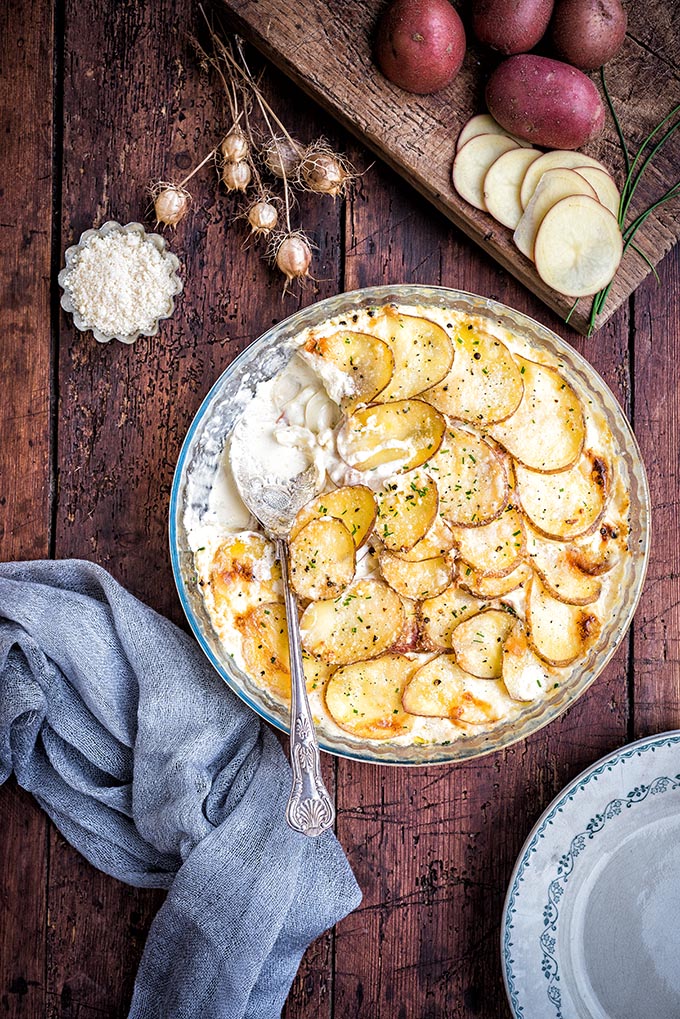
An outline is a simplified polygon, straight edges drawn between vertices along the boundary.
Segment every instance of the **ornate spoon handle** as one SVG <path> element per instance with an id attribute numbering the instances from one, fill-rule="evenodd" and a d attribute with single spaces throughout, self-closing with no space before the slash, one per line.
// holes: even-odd
<path id="1" fill-rule="evenodd" d="M 320 758 L 313 721 L 307 695 L 302 660 L 299 625 L 296 599 L 289 583 L 287 545 L 284 539 L 277 539 L 276 549 L 281 565 L 288 630 L 291 680 L 291 706 L 290 751 L 293 782 L 286 815 L 289 825 L 295 830 L 309 836 L 317 836 L 333 826 L 335 818 L 335 808 L 323 782 L 320 766 Z"/>

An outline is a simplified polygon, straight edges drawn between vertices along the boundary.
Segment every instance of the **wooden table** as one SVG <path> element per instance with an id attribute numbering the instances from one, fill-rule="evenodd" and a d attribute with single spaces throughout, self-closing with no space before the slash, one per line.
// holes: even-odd
<path id="1" fill-rule="evenodd" d="M 661 264 L 661 285 L 650 279 L 593 340 L 582 341 L 379 163 L 367 171 L 348 202 L 302 199 L 299 217 L 318 245 L 314 283 L 297 298 L 281 298 L 280 284 L 256 249 L 245 247 L 242 224 L 230 225 L 236 203 L 222 195 L 208 170 L 196 182 L 194 211 L 170 240 L 185 266 L 186 294 L 160 336 L 127 348 L 117 343 L 102 347 L 76 331 L 60 309 L 56 277 L 66 246 L 95 221 L 143 219 L 147 202 L 143 188 L 152 177 L 179 177 L 211 148 L 224 129 L 224 112 L 216 86 L 199 70 L 187 36 L 195 28 L 192 4 L 161 0 L 153 4 L 108 0 L 31 4 L 10 0 L 0 14 L 3 173 L 0 257 L 3 273 L 0 351 L 3 390 L 0 459 L 0 526 L 3 559 L 81 556 L 99 562 L 140 597 L 183 625 L 169 564 L 166 531 L 169 491 L 178 451 L 189 423 L 209 387 L 233 357 L 265 328 L 301 305 L 354 287 L 389 282 L 443 283 L 491 296 L 529 313 L 574 343 L 603 375 L 632 419 L 648 469 L 654 512 L 654 543 L 647 584 L 633 628 L 605 673 L 569 712 L 524 743 L 466 766 L 410 770 L 375 767 L 324 757 L 324 770 L 337 795 L 338 833 L 364 892 L 362 907 L 309 949 L 285 1010 L 287 1019 L 485 1017 L 508 1016 L 500 971 L 498 940 L 502 901 L 515 857 L 532 823 L 561 786 L 597 757 L 640 735 L 680 727 L 680 567 L 678 550 L 680 294 L 678 249 Z M 0 1013 L 10 1017 L 124 1017 L 149 924 L 162 896 L 126 887 L 94 870 L 69 846 L 31 799 L 10 781 L 0 792 Z M 270 96 L 304 140 L 324 133 L 364 169 L 371 158 L 273 71 L 266 80 Z"/>

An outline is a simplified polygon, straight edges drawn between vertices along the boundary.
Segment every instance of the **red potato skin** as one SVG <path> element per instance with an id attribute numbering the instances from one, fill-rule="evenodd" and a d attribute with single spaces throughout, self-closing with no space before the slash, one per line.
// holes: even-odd
<path id="1" fill-rule="evenodd" d="M 375 54 L 378 66 L 387 79 L 407 91 L 418 94 L 428 94 L 436 92 L 447 86 L 455 77 L 464 59 L 466 46 L 465 30 L 458 14 L 447 0 L 397 0 L 382 15 L 377 27 Z"/>
<path id="2" fill-rule="evenodd" d="M 554 49 L 560 58 L 582 70 L 594 70 L 611 60 L 622 48 L 627 28 L 627 15 L 619 0 L 558 0 L 551 26 L 551 38 Z"/>
<path id="3" fill-rule="evenodd" d="M 480 42 L 507 55 L 511 55 L 528 52 L 538 43 L 548 29 L 554 6 L 554 0 L 473 0 L 472 9 L 472 27 Z"/>
<path id="4" fill-rule="evenodd" d="M 548 58 L 528 54 L 511 57 L 498 66 L 489 79 L 486 90 L 486 101 L 490 113 L 506 131 L 539 147 L 577 150 L 599 135 L 605 125 L 605 109 L 596 86 L 579 70 L 565 63 Z"/>

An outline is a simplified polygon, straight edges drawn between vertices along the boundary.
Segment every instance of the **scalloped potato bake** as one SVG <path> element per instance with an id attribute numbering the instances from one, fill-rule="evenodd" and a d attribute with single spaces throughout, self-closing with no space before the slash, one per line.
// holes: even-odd
<path id="1" fill-rule="evenodd" d="M 220 640 L 254 684 L 276 701 L 290 698 L 286 626 L 280 571 L 270 544 L 239 499 L 229 468 L 230 441 L 247 441 L 255 463 L 267 478 L 291 477 L 313 463 L 319 492 L 298 514 L 290 533 L 290 574 L 298 598 L 307 687 L 318 726 L 358 739 L 414 743 L 446 743 L 512 718 L 565 681 L 573 665 L 586 660 L 616 602 L 627 552 L 629 496 L 617 471 L 618 450 L 603 416 L 555 357 L 491 321 L 457 311 L 387 306 L 329 320 L 301 333 L 289 365 L 273 379 L 259 384 L 226 444 L 222 473 L 212 488 L 210 518 L 187 528 L 206 608 Z"/>

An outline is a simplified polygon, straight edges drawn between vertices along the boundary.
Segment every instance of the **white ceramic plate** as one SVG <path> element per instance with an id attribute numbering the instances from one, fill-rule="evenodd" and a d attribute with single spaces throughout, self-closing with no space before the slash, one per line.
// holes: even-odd
<path id="1" fill-rule="evenodd" d="M 680 730 L 633 742 L 595 763 L 571 783 L 548 807 L 530 834 L 515 865 L 505 903 L 500 942 L 506 989 L 514 1019 L 678 1019 L 680 1015 Z"/>

